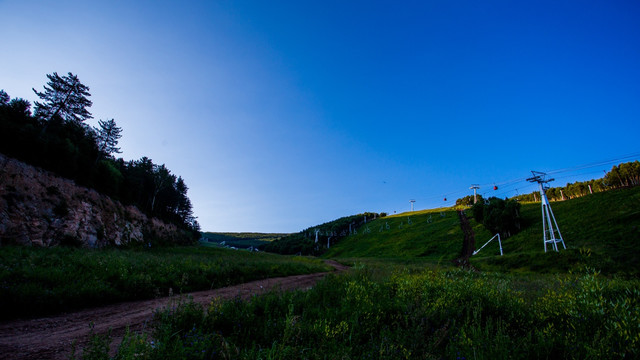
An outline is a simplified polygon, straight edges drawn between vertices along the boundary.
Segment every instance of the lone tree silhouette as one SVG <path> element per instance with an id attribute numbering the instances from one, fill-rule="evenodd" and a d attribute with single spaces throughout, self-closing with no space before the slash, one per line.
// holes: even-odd
<path id="1" fill-rule="evenodd" d="M 59 116 L 64 122 L 71 122 L 82 125 L 85 120 L 92 118 L 91 113 L 87 110 L 93 103 L 87 98 L 90 97 L 89 88 L 81 83 L 76 75 L 69 72 L 67 76 L 60 77 L 55 71 L 53 75 L 47 74 L 49 81 L 44 87 L 44 92 L 39 92 L 32 88 L 34 92 L 43 102 L 35 102 L 35 111 L 34 115 L 38 118 L 45 121 L 50 121 Z"/>
<path id="2" fill-rule="evenodd" d="M 118 127 L 114 119 L 104 121 L 99 119 L 99 128 L 95 128 L 96 140 L 99 152 L 105 155 L 103 156 L 108 156 L 114 153 L 121 153 L 120 147 L 117 147 L 118 141 L 121 137 L 122 128 Z"/>

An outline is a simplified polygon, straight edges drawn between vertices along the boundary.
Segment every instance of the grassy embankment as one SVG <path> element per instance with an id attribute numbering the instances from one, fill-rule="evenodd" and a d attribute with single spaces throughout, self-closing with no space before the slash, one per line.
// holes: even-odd
<path id="1" fill-rule="evenodd" d="M 66 248 L 0 247 L 0 319 L 35 316 L 129 300 L 145 299 L 200 290 L 207 290 L 264 278 L 325 271 L 331 270 L 319 260 L 300 257 L 286 257 L 269 254 L 200 247 L 178 247 L 137 250 L 107 249 L 97 250 Z"/>

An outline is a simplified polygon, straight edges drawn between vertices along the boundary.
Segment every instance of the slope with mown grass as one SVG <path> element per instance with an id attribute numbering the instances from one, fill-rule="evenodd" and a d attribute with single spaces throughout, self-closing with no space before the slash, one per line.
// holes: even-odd
<path id="1" fill-rule="evenodd" d="M 640 256 L 640 187 L 626 189 L 619 189 L 590 195 L 566 201 L 552 202 L 551 206 L 567 248 L 556 253 L 547 246 L 547 254 L 544 253 L 541 210 L 540 203 L 531 203 L 523 204 L 521 210 L 524 225 L 521 232 L 503 241 L 504 257 L 497 257 L 490 251 L 485 250 L 472 258 L 474 264 L 482 269 L 505 270 L 519 269 L 526 271 L 546 272 L 571 270 L 581 266 L 588 266 L 609 273 L 619 273 L 638 274 L 638 263 Z"/>
<path id="2" fill-rule="evenodd" d="M 463 235 L 456 211 L 449 209 L 435 209 L 401 214 L 377 219 L 367 223 L 358 228 L 356 233 L 346 237 L 329 249 L 325 256 L 346 258 L 353 257 L 400 258 L 423 258 L 435 261 L 450 261 L 459 255 Z"/>
<path id="3" fill-rule="evenodd" d="M 632 275 L 638 275 L 637 264 L 640 258 L 640 187 L 612 190 L 565 201 L 550 203 L 568 249 L 557 253 L 552 251 L 544 252 L 542 237 L 542 223 L 540 203 L 526 203 L 521 206 L 522 231 L 507 239 L 501 239 L 505 256 L 499 256 L 499 248 L 496 239 L 476 255 L 471 257 L 471 263 L 482 270 L 515 270 L 541 272 L 568 271 L 588 266 L 606 273 L 626 273 Z M 442 263 L 455 259 L 460 253 L 464 236 L 454 209 L 435 209 L 395 215 L 369 222 L 357 229 L 357 233 L 344 238 L 327 252 L 326 257 L 349 258 L 410 258 Z M 473 219 L 471 211 L 466 211 L 475 235 L 476 248 L 480 247 L 494 235 Z"/>

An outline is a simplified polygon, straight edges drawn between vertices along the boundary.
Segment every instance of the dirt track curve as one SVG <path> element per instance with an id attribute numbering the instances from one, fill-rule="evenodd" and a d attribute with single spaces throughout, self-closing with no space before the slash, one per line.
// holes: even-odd
<path id="1" fill-rule="evenodd" d="M 90 333 L 90 324 L 94 324 L 94 334 L 107 334 L 110 329 L 113 340 L 112 346 L 118 345 L 127 327 L 135 331 L 143 330 L 152 317 L 155 310 L 171 304 L 172 298 L 160 298 L 152 300 L 122 303 L 49 317 L 29 320 L 22 320 L 0 323 L 0 358 L 8 360 L 15 359 L 67 359 L 71 353 L 72 344 L 75 339 L 80 349 L 88 341 Z M 206 305 L 215 297 L 230 299 L 238 297 L 247 299 L 254 295 L 261 294 L 275 288 L 283 290 L 306 289 L 311 287 L 328 273 L 315 273 L 306 275 L 299 275 L 259 280 L 233 286 L 212 290 L 190 293 L 194 301 Z M 345 271 L 348 267 L 334 261 L 326 261 L 338 271 Z"/>

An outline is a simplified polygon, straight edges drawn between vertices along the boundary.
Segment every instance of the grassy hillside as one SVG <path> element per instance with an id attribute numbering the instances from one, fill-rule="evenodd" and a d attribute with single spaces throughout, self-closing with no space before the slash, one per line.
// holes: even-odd
<path id="1" fill-rule="evenodd" d="M 210 243 L 221 244 L 223 241 L 226 245 L 241 248 L 257 247 L 261 245 L 267 244 L 289 234 L 253 233 L 224 233 L 204 232 L 201 237 Z"/>
<path id="2" fill-rule="evenodd" d="M 380 218 L 369 222 L 359 228 L 357 233 L 345 238 L 335 245 L 326 253 L 325 257 L 363 257 L 410 258 L 421 257 L 436 261 L 450 261 L 459 255 L 463 235 L 459 223 L 458 215 L 451 209 L 438 209 L 434 210 L 419 211 Z"/>
<path id="3" fill-rule="evenodd" d="M 613 190 L 566 201 L 551 203 L 554 213 L 568 249 L 559 253 L 552 252 L 544 253 L 542 237 L 542 224 L 540 203 L 527 203 L 522 205 L 523 228 L 521 232 L 503 241 L 504 256 L 499 256 L 498 243 L 492 243 L 470 259 L 473 265 L 484 270 L 517 270 L 542 272 L 567 271 L 582 266 L 589 266 L 607 273 L 626 273 L 634 275 L 638 273 L 637 264 L 640 258 L 640 186 L 636 188 Z M 449 209 L 437 209 L 395 215 L 373 221 L 359 228 L 358 233 L 344 238 L 327 252 L 326 257 L 351 258 L 361 257 L 386 258 L 410 258 L 442 263 L 454 259 L 461 251 L 463 236 L 456 211 Z M 475 234 L 477 249 L 493 236 L 481 225 L 470 218 Z M 471 210 L 466 213 L 471 218 Z"/>
<path id="4" fill-rule="evenodd" d="M 598 193 L 571 200 L 550 203 L 568 250 L 557 253 L 549 251 L 545 255 L 542 238 L 542 221 L 540 203 L 522 204 L 521 214 L 525 221 L 525 227 L 521 232 L 503 242 L 504 257 L 496 257 L 484 250 L 472 258 L 474 264 L 482 269 L 515 269 L 543 271 L 569 270 L 578 265 L 590 266 L 608 273 L 626 273 L 637 274 L 640 257 L 640 187 L 621 189 Z"/>
<path id="5" fill-rule="evenodd" d="M 381 217 L 381 214 L 367 212 L 360 214 L 347 216 L 306 229 L 297 233 L 290 234 L 268 244 L 262 248 L 266 251 L 276 253 L 288 255 L 292 254 L 309 255 L 319 255 L 325 253 L 328 247 L 340 242 L 346 237 L 351 235 L 352 231 L 365 224 L 372 219 Z"/>

